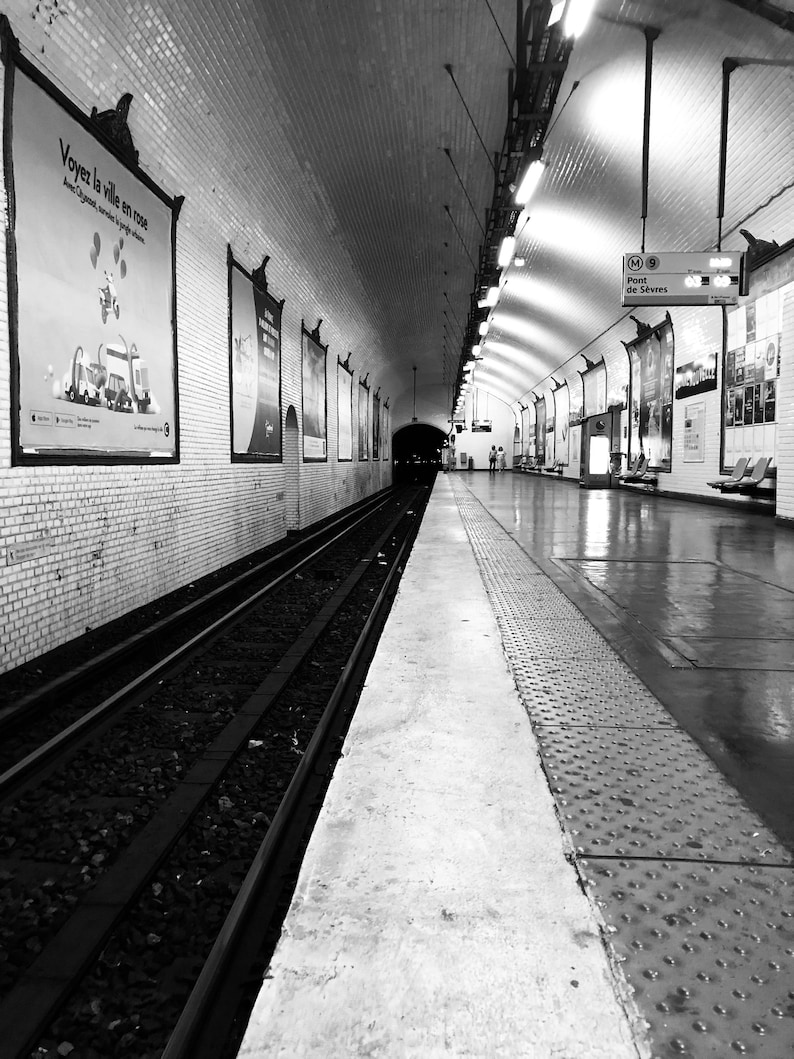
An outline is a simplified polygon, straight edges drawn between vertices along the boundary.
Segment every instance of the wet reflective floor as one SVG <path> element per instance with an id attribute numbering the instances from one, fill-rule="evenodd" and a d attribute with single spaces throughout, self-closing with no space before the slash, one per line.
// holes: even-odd
<path id="1" fill-rule="evenodd" d="M 794 534 L 768 516 L 638 494 L 627 489 L 581 490 L 576 484 L 533 475 L 463 472 L 458 476 L 479 501 L 602 634 L 676 721 L 699 745 L 790 851 L 794 851 Z"/>

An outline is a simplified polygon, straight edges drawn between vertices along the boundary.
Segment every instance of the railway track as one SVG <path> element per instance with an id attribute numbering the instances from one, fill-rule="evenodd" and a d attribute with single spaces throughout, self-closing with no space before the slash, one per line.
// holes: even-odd
<path id="1" fill-rule="evenodd" d="M 122 687 L 88 710 L 45 750 L 20 757 L 0 779 L 3 859 L 0 863 L 0 950 L 6 959 L 0 983 L 0 1057 L 72 1055 L 76 1059 L 116 1056 L 199 1056 L 198 1041 L 214 1040 L 208 1055 L 219 1056 L 226 1012 L 240 1003 L 238 994 L 221 1004 L 206 1000 L 232 979 L 239 939 L 250 943 L 250 918 L 267 921 L 279 899 L 277 880 L 287 871 L 318 795 L 318 779 L 326 782 L 383 613 L 426 501 L 415 493 L 390 496 L 346 533 L 260 585 L 249 584 L 246 600 L 225 601 L 228 616 L 218 617 L 135 679 L 132 693 Z M 210 1031 L 195 1029 L 209 1009 L 219 1016 Z M 265 892 L 271 912 L 261 912 Z"/>

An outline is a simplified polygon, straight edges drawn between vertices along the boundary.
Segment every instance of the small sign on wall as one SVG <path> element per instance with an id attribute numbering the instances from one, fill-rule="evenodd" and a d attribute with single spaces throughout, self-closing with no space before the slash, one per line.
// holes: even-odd
<path id="1" fill-rule="evenodd" d="M 704 445 L 705 421 L 705 403 L 685 405 L 683 447 L 683 462 L 704 462 L 705 458 Z"/>

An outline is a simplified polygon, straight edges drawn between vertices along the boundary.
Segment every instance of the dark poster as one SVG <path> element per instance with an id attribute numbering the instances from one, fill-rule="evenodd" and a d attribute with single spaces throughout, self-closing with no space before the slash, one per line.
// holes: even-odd
<path id="1" fill-rule="evenodd" d="M 675 372 L 675 396 L 677 400 L 713 390 L 717 388 L 716 371 L 716 353 L 707 353 L 696 360 L 679 366 Z M 734 362 L 731 356 L 730 363 L 730 371 L 732 376 L 734 369 Z M 726 380 L 728 372 L 728 367 L 726 363 Z"/>
<path id="2" fill-rule="evenodd" d="M 369 389 L 360 383 L 358 395 L 358 460 L 365 461 L 369 459 L 369 424 L 368 420 L 369 400 Z"/>
<path id="3" fill-rule="evenodd" d="M 539 465 L 544 465 L 546 456 L 546 408 L 545 399 L 540 399 L 536 404 L 536 421 L 535 425 L 536 437 L 536 460 Z"/>
<path id="4" fill-rule="evenodd" d="M 230 256 L 230 313 L 232 420 L 232 459 L 236 461 L 255 460 L 280 462 L 281 454 L 280 364 L 281 354 L 281 320 L 283 303 L 279 303 L 257 284 Z"/>
<path id="5" fill-rule="evenodd" d="M 639 444 L 653 469 L 669 471 L 671 466 L 674 339 L 671 324 L 669 320 L 655 328 L 648 334 L 628 345 L 630 355 L 639 365 Z M 636 386 L 637 372 L 632 371 L 632 384 Z M 637 401 L 637 394 L 632 394 L 632 406 Z"/>
<path id="6" fill-rule="evenodd" d="M 372 424 L 373 428 L 372 433 L 372 456 L 373 460 L 379 460 L 380 436 L 380 400 L 378 396 L 373 396 Z"/>
<path id="7" fill-rule="evenodd" d="M 142 171 L 119 160 L 87 117 L 51 86 L 42 87 L 41 76 L 18 57 L 6 64 L 5 133 L 5 177 L 8 194 L 8 243 L 13 451 L 17 462 L 174 462 L 178 458 L 174 281 L 174 238 L 178 203 L 164 195 Z"/>
<path id="8" fill-rule="evenodd" d="M 326 385 L 326 365 L 327 347 L 322 345 L 309 333 L 304 329 L 302 337 L 303 446 L 303 458 L 305 462 L 325 461 L 327 457 L 327 408 Z"/>

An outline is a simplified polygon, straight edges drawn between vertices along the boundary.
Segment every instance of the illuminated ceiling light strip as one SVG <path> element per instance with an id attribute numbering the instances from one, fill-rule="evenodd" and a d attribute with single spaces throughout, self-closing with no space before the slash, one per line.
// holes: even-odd
<path id="1" fill-rule="evenodd" d="M 511 236 L 505 236 L 501 243 L 498 255 L 497 263 L 500 268 L 505 268 L 511 264 L 515 248 L 515 237 Z"/>
<path id="2" fill-rule="evenodd" d="M 565 7 L 565 0 L 552 0 L 552 7 L 547 25 L 550 27 L 559 22 L 562 17 Z"/>
<path id="3" fill-rule="evenodd" d="M 522 180 L 515 193 L 515 203 L 522 206 L 526 204 L 536 189 L 544 171 L 546 164 L 539 159 L 535 159 L 529 166 Z"/>
<path id="4" fill-rule="evenodd" d="M 478 331 L 480 336 L 483 336 L 487 334 L 489 327 L 489 322 L 486 320 L 480 323 Z"/>
<path id="5" fill-rule="evenodd" d="M 563 31 L 565 36 L 579 36 L 587 26 L 594 7 L 595 0 L 569 0 Z"/>

